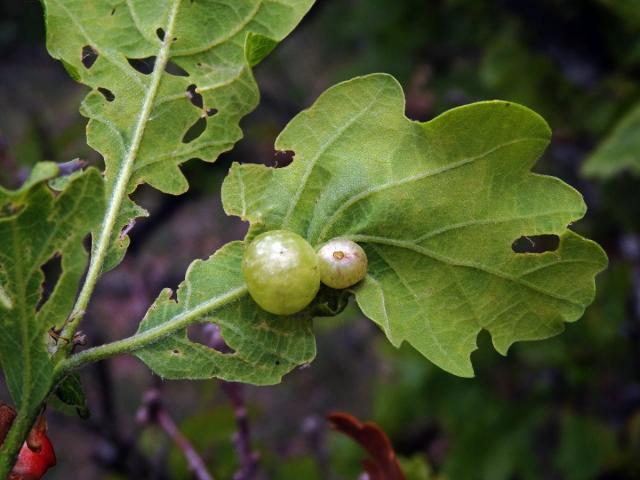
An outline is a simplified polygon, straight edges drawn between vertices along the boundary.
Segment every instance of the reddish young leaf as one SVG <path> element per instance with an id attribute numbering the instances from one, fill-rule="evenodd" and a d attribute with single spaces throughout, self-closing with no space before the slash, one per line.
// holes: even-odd
<path id="1" fill-rule="evenodd" d="M 395 452 L 388 437 L 377 424 L 370 422 L 363 423 L 350 414 L 342 412 L 335 412 L 328 415 L 328 419 L 331 423 L 332 428 L 350 437 L 358 443 L 369 453 L 371 457 L 363 460 L 363 467 L 369 476 L 370 480 L 406 480 L 397 460 Z"/>
<path id="2" fill-rule="evenodd" d="M 56 457 L 51 443 L 46 434 L 47 428 L 47 423 L 43 412 L 29 434 L 27 440 L 22 446 L 17 458 L 16 463 L 9 476 L 9 480 L 40 480 L 49 468 L 53 467 L 56 463 Z M 11 406 L 0 403 L 0 445 L 2 444 L 16 416 L 16 412 Z"/>
<path id="3" fill-rule="evenodd" d="M 37 451 L 31 450 L 25 441 L 21 449 L 16 463 L 10 475 L 10 480 L 40 480 L 49 468 L 53 467 L 56 463 L 56 459 L 52 444 L 45 434 L 42 434 L 37 438 L 41 448 Z"/>

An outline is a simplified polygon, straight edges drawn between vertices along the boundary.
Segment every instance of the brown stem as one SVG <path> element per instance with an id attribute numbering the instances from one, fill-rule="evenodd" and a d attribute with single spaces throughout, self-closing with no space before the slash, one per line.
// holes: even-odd
<path id="1" fill-rule="evenodd" d="M 215 480 L 209 472 L 203 460 L 185 436 L 180 431 L 162 403 L 160 391 L 154 388 L 145 394 L 143 406 L 138 413 L 138 421 L 145 424 L 154 424 L 160 427 L 173 441 L 182 452 L 187 462 L 189 470 L 197 480 Z"/>
<path id="2" fill-rule="evenodd" d="M 233 480 L 254 480 L 258 471 L 259 457 L 259 453 L 252 450 L 250 425 L 244 400 L 242 384 L 220 380 L 219 382 L 221 389 L 227 396 L 232 406 L 234 413 L 237 427 L 237 431 L 234 435 L 233 440 L 234 444 L 239 460 L 240 466 L 237 472 L 233 475 Z M 211 347 L 219 351 L 227 352 L 229 348 L 222 337 L 219 327 L 214 324 L 207 324 L 204 330 L 209 337 L 208 342 Z"/>
<path id="3" fill-rule="evenodd" d="M 243 396 L 243 387 L 241 384 L 228 382 L 224 381 L 220 381 L 220 386 L 222 390 L 227 396 L 233 408 L 237 426 L 237 431 L 233 438 L 234 445 L 240 462 L 240 468 L 234 475 L 233 480 L 253 480 L 258 470 L 259 453 L 252 450 L 251 441 L 251 431 Z"/>

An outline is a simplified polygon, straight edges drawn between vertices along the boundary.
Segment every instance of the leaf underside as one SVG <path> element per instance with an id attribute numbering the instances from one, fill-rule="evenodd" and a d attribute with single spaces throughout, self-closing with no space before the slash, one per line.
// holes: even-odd
<path id="1" fill-rule="evenodd" d="M 181 378 L 199 379 L 216 377 L 227 380 L 256 384 L 277 384 L 283 375 L 296 366 L 311 361 L 315 355 L 315 342 L 311 327 L 311 314 L 305 311 L 290 317 L 279 317 L 268 313 L 257 307 L 246 291 L 240 268 L 244 247 L 242 242 L 233 242 L 226 245 L 205 261 L 197 260 L 190 266 L 185 280 L 177 292 L 177 300 L 172 299 L 170 290 L 163 291 L 149 310 L 139 329 L 139 334 L 198 311 L 204 312 L 198 317 L 200 322 L 212 321 L 219 325 L 224 342 L 233 351 L 225 354 L 209 346 L 190 341 L 184 328 L 174 334 L 134 353 L 156 373 L 166 378 Z M 214 308 L 217 301 L 222 307 Z"/>
<path id="2" fill-rule="evenodd" d="M 0 302 L 0 360 L 10 392 L 18 408 L 31 408 L 42 400 L 51 385 L 53 369 L 47 348 L 47 331 L 54 326 L 61 326 L 72 307 L 80 280 L 87 264 L 87 254 L 82 243 L 103 212 L 103 182 L 98 170 L 89 169 L 68 182 L 62 192 L 55 197 L 47 187 L 46 180 L 59 172 L 53 163 L 42 163 L 35 168 L 31 176 L 19 190 L 11 191 L 0 189 L 0 210 L 7 215 L 0 215 L 0 287 L 4 301 Z M 42 298 L 45 278 L 42 266 L 54 258 L 60 258 L 60 274 L 47 299 Z"/>
<path id="3" fill-rule="evenodd" d="M 388 75 L 376 74 L 341 83 L 325 92 L 314 105 L 294 118 L 276 140 L 276 149 L 295 151 L 294 163 L 278 170 L 259 165 L 234 165 L 223 184 L 223 199 L 226 212 L 252 222 L 248 240 L 263 231 L 286 228 L 305 237 L 314 247 L 334 237 L 347 236 L 364 247 L 369 259 L 368 277 L 353 290 L 362 311 L 382 328 L 391 342 L 398 347 L 405 340 L 438 366 L 459 376 L 473 376 L 470 353 L 476 349 L 476 337 L 483 328 L 491 334 L 495 348 L 504 355 L 513 342 L 546 338 L 562 331 L 563 323 L 577 320 L 594 298 L 594 276 L 606 266 L 607 258 L 599 246 L 566 228 L 584 215 L 586 207 L 579 193 L 558 179 L 529 172 L 550 141 L 550 129 L 541 117 L 521 105 L 499 101 L 482 102 L 454 109 L 426 123 L 410 121 L 404 114 L 404 95 L 398 83 Z M 511 244 L 521 236 L 558 235 L 559 247 L 543 253 L 515 253 Z"/>
<path id="4" fill-rule="evenodd" d="M 61 60 L 72 76 L 92 89 L 83 102 L 81 111 L 89 120 L 87 127 L 88 144 L 104 156 L 107 205 L 120 201 L 119 180 L 128 194 L 143 182 L 166 193 L 179 194 L 187 191 L 188 185 L 179 165 L 194 157 L 211 162 L 242 137 L 239 120 L 257 105 L 259 94 L 251 69 L 281 40 L 292 30 L 311 6 L 312 0 L 44 0 L 47 29 L 47 46 L 52 56 Z M 120 233 L 134 218 L 146 215 L 144 210 L 126 198 L 118 206 L 103 271 L 113 268 L 121 260 L 128 245 L 128 238 Z"/>

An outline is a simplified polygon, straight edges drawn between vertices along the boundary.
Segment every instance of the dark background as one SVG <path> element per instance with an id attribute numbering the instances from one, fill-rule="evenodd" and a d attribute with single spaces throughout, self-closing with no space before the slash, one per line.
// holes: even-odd
<path id="1" fill-rule="evenodd" d="M 581 164 L 640 98 L 640 3 L 636 0 L 319 0 L 299 27 L 255 71 L 263 97 L 259 108 L 241 122 L 246 137 L 213 165 L 193 161 L 184 168 L 192 188 L 183 196 L 171 197 L 143 187 L 135 197 L 151 211 L 151 218 L 139 222 L 132 231 L 132 245 L 124 263 L 101 280 L 83 327 L 92 345 L 130 335 L 152 299 L 164 287 L 176 287 L 193 258 L 205 258 L 230 239 L 242 238 L 246 226 L 223 214 L 218 190 L 231 161 L 275 163 L 273 141 L 285 124 L 333 83 L 361 74 L 384 70 L 398 77 L 407 94 L 407 116 L 425 121 L 452 107 L 478 100 L 497 98 L 523 103 L 543 115 L 554 130 L 553 142 L 535 171 L 556 175 L 582 191 L 590 209 L 587 217 L 572 228 L 604 245 L 612 264 L 598 279 L 598 297 L 583 319 L 552 340 L 515 345 L 505 359 L 497 354 L 484 334 L 479 338 L 480 350 L 473 355 L 478 377 L 461 380 L 437 369 L 410 348 L 392 349 L 378 329 L 351 307 L 338 318 L 317 320 L 318 357 L 309 367 L 292 372 L 278 387 L 245 388 L 254 443 L 261 454 L 259 478 L 290 479 L 357 479 L 363 453 L 348 440 L 328 430 L 324 417 L 330 410 L 342 410 L 379 423 L 388 432 L 399 454 L 430 465 L 435 478 L 456 480 L 601 479 L 640 479 L 640 178 L 623 172 L 607 180 L 582 178 Z M 136 424 L 136 412 L 148 388 L 159 387 L 173 418 L 202 455 L 215 478 L 229 479 L 238 464 L 231 440 L 235 427 L 232 409 L 216 381 L 159 383 L 140 362 L 131 358 L 118 358 L 92 366 L 81 373 L 93 416 L 87 421 L 54 412 L 50 417 L 51 434 L 58 456 L 58 465 L 46 478 L 56 479 L 190 478 L 181 455 L 160 430 Z M 18 185 L 35 161 L 83 158 L 99 164 L 99 156 L 85 145 L 84 120 L 77 112 L 86 88 L 73 82 L 45 50 L 42 11 L 36 0 L 0 0 L 0 183 Z"/>

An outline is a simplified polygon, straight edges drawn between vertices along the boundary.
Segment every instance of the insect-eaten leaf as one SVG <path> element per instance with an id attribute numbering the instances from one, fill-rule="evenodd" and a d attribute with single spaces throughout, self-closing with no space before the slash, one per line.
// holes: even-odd
<path id="1" fill-rule="evenodd" d="M 196 260 L 188 269 L 185 280 L 177 290 L 177 300 L 172 299 L 172 291 L 165 289 L 150 308 L 141 324 L 137 334 L 140 339 L 151 338 L 159 332 L 171 328 L 177 332 L 165 337 L 134 353 L 156 373 L 162 377 L 174 379 L 200 379 L 216 377 L 227 380 L 261 385 L 279 383 L 283 375 L 298 365 L 310 362 L 315 357 L 315 342 L 311 327 L 311 320 L 315 313 L 314 306 L 293 316 L 283 317 L 270 314 L 259 308 L 249 296 L 241 273 L 241 263 L 244 247 L 243 242 L 232 242 L 223 247 L 207 260 Z M 216 350 L 214 344 L 206 345 L 192 341 L 188 338 L 186 326 L 195 322 L 213 322 L 218 325 L 229 353 Z"/>
<path id="2" fill-rule="evenodd" d="M 14 191 L 0 190 L 0 204 L 11 206 L 10 213 L 0 218 L 0 360 L 10 392 L 18 409 L 31 408 L 40 402 L 51 386 L 53 367 L 47 347 L 50 329 L 65 321 L 73 305 L 81 277 L 84 273 L 87 261 L 83 240 L 103 214 L 103 181 L 99 172 L 91 168 L 76 176 L 55 196 L 45 182 L 58 173 L 56 169 L 50 163 L 36 165 L 30 177 L 20 189 Z M 50 291 L 44 292 L 45 276 L 42 269 L 51 259 L 60 257 L 57 280 L 54 285 L 45 284 Z"/>
<path id="3" fill-rule="evenodd" d="M 179 168 L 184 162 L 196 158 L 212 162 L 242 137 L 239 120 L 257 106 L 259 94 L 251 69 L 274 48 L 298 23 L 313 4 L 313 0 L 207 0 L 189 1 L 171 0 L 116 2 L 104 0 L 44 0 L 47 29 L 47 46 L 51 55 L 62 62 L 73 78 L 91 88 L 81 107 L 81 113 L 88 118 L 87 137 L 89 145 L 103 156 L 105 164 L 106 197 L 108 204 L 115 203 L 106 218 L 115 220 L 102 272 L 114 267 L 121 261 L 129 242 L 126 232 L 137 217 L 146 216 L 146 212 L 130 200 L 121 201 L 122 196 L 133 192 L 139 185 L 146 183 L 166 193 L 181 194 L 187 190 L 189 184 Z"/>
<path id="4" fill-rule="evenodd" d="M 598 245 L 566 228 L 584 215 L 586 208 L 580 193 L 556 178 L 535 174 L 529 171 L 550 141 L 550 128 L 540 116 L 523 106 L 503 101 L 480 102 L 451 110 L 428 122 L 410 121 L 405 115 L 404 95 L 397 81 L 386 74 L 373 74 L 342 83 L 323 93 L 313 106 L 293 119 L 276 140 L 275 150 L 296 152 L 293 163 L 279 170 L 255 164 L 233 165 L 223 185 L 223 201 L 226 212 L 251 222 L 247 241 L 264 231 L 283 229 L 297 232 L 315 248 L 334 237 L 346 237 L 363 246 L 369 260 L 368 276 L 352 289 L 362 312 L 379 325 L 395 347 L 406 341 L 434 363 L 457 376 L 473 376 L 470 357 L 481 329 L 490 332 L 495 348 L 504 355 L 515 341 L 542 339 L 562 332 L 564 323 L 576 321 L 595 297 L 594 276 L 608 265 L 606 255 Z M 558 236 L 557 248 L 537 253 L 516 253 L 511 246 L 516 239 L 543 235 Z"/>

